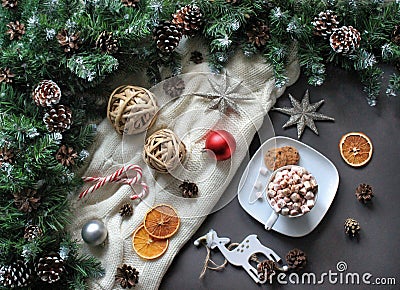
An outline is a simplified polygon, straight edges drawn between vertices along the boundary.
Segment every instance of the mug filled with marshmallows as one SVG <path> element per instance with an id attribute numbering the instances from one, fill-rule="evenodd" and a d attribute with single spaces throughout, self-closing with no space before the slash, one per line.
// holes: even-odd
<path id="1" fill-rule="evenodd" d="M 272 207 L 273 211 L 265 224 L 265 229 L 270 230 L 278 219 L 280 215 L 292 218 L 300 217 L 308 213 L 314 208 L 317 197 L 318 185 L 314 176 L 305 168 L 297 165 L 288 165 L 279 168 L 272 173 L 269 179 L 265 194 L 268 204 Z"/>

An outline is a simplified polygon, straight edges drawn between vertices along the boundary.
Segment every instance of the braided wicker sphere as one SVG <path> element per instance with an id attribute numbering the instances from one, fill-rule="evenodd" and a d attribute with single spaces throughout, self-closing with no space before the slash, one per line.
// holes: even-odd
<path id="1" fill-rule="evenodd" d="M 128 134 L 128 135 L 141 133 L 151 126 L 153 118 L 156 114 L 158 107 L 154 96 L 151 92 L 144 88 L 130 85 L 125 85 L 117 88 L 113 91 L 109 99 L 107 114 L 108 118 L 115 129 L 120 134 Z"/>
<path id="2" fill-rule="evenodd" d="M 143 157 L 144 161 L 152 168 L 161 173 L 167 173 L 171 170 L 175 169 L 185 159 L 186 153 L 186 148 L 184 144 L 174 132 L 168 129 L 162 129 L 157 131 L 151 135 L 147 138 L 144 146 Z"/>

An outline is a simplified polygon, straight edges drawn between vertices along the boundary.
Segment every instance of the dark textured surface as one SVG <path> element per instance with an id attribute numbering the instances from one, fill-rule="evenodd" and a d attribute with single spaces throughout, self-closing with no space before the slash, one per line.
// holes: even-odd
<path id="1" fill-rule="evenodd" d="M 400 229 L 399 225 L 400 183 L 399 165 L 400 157 L 400 98 L 388 99 L 382 94 L 376 107 L 372 108 L 367 105 L 362 88 L 355 76 L 338 69 L 330 69 L 328 77 L 323 87 L 310 87 L 303 76 L 277 101 L 276 107 L 290 106 L 288 92 L 300 100 L 306 89 L 310 89 L 310 99 L 312 103 L 325 98 L 325 103 L 318 111 L 335 118 L 336 122 L 317 122 L 319 137 L 307 128 L 300 140 L 323 154 L 335 164 L 340 176 L 340 182 L 337 194 L 328 212 L 316 229 L 306 237 L 292 238 L 273 232 L 266 232 L 263 226 L 244 211 L 236 198 L 222 209 L 208 216 L 204 223 L 178 254 L 163 279 L 160 289 L 309 289 L 400 289 Z M 311 286 L 307 285 L 281 285 L 277 284 L 258 286 L 243 269 L 230 265 L 222 272 L 208 271 L 202 280 L 197 279 L 202 268 L 206 252 L 204 247 L 197 248 L 192 244 L 196 238 L 206 233 L 211 228 L 215 229 L 220 236 L 230 237 L 233 242 L 241 242 L 248 234 L 257 234 L 261 242 L 275 250 L 282 258 L 292 248 L 299 248 L 307 253 L 309 262 L 303 272 L 314 272 L 318 277 L 324 272 L 339 273 L 335 267 L 339 261 L 346 261 L 348 268 L 347 273 L 352 272 L 361 274 L 368 272 L 372 274 L 371 283 L 378 277 L 395 277 L 397 286 L 359 285 L 331 284 L 326 277 L 323 284 Z M 374 153 L 372 159 L 367 166 L 357 169 L 348 166 L 341 158 L 338 148 L 338 143 L 342 135 L 351 131 L 362 131 L 370 137 L 374 146 Z M 295 126 L 285 130 L 281 126 L 289 119 L 286 115 L 276 112 L 269 112 L 277 135 L 286 136 L 296 139 L 297 133 Z M 355 189 L 361 182 L 372 185 L 375 195 L 372 206 L 367 207 L 356 200 Z M 353 217 L 361 223 L 360 239 L 350 239 L 344 233 L 343 223 L 347 217 Z M 222 256 L 215 250 L 212 255 L 217 262 L 223 262 Z M 258 146 L 257 142 L 253 142 L 253 148 Z"/>

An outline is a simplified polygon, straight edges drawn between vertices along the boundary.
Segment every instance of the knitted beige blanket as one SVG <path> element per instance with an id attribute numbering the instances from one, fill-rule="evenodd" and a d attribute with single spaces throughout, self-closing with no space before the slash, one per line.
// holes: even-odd
<path id="1" fill-rule="evenodd" d="M 157 174 L 144 163 L 141 156 L 146 133 L 123 137 L 115 132 L 108 120 L 103 120 L 99 126 L 96 140 L 92 148 L 89 164 L 84 176 L 108 176 L 126 164 L 137 164 L 143 168 L 143 180 L 149 185 L 149 194 L 142 200 L 129 201 L 133 189 L 128 185 L 110 184 L 103 187 L 82 200 L 77 201 L 77 196 L 74 197 L 75 220 L 71 228 L 74 238 L 82 242 L 84 252 L 92 254 L 100 260 L 105 270 L 105 276 L 99 279 L 90 281 L 89 289 L 122 289 L 115 281 L 116 268 L 125 263 L 134 266 L 139 272 L 139 282 L 135 289 L 157 289 L 167 269 L 180 249 L 196 231 L 222 195 L 245 156 L 252 138 L 263 123 L 264 117 L 285 88 L 277 89 L 274 84 L 273 72 L 270 66 L 261 58 L 248 59 L 239 52 L 226 67 L 228 89 L 238 85 L 234 92 L 253 99 L 237 102 L 240 109 L 239 115 L 232 113 L 222 118 L 218 111 L 206 110 L 209 100 L 193 95 L 197 93 L 207 94 L 215 89 L 210 85 L 210 80 L 224 84 L 224 75 L 215 75 L 208 73 L 209 69 L 206 63 L 196 65 L 188 60 L 193 46 L 185 45 L 183 51 L 183 75 L 179 77 L 185 81 L 184 97 L 173 99 L 166 94 L 162 83 L 152 89 L 161 108 L 158 118 L 151 131 L 167 127 L 174 131 L 187 146 L 187 156 L 182 166 L 170 174 Z M 140 258 L 132 248 L 131 235 L 141 223 L 145 214 L 151 206 L 162 203 L 173 205 L 181 218 L 181 225 L 178 231 L 170 240 L 168 249 L 164 255 L 157 259 L 149 261 Z M 200 152 L 204 148 L 205 136 L 209 129 L 219 129 L 230 131 L 236 139 L 237 149 L 231 159 L 217 162 L 207 154 Z M 101 219 L 108 229 L 108 237 L 104 247 L 90 247 L 83 243 L 80 232 L 83 224 L 91 219 Z M 196 182 L 199 188 L 199 198 L 183 199 L 177 186 L 186 179 Z M 299 65 L 294 59 L 288 66 L 289 86 L 298 79 Z M 121 217 L 119 213 L 120 206 L 131 201 L 135 210 L 131 217 Z M 131 81 L 121 80 L 115 85 L 126 84 L 139 85 L 141 80 L 137 79 Z M 197 45 L 195 51 L 203 48 Z M 89 184 L 82 189 L 89 188 Z"/>

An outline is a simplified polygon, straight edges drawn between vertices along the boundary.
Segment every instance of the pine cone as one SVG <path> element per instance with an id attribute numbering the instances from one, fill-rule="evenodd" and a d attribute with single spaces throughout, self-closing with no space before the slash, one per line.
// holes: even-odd
<path id="1" fill-rule="evenodd" d="M 345 233 L 351 237 L 355 237 L 359 232 L 361 228 L 360 229 L 360 225 L 358 221 L 352 218 L 347 218 L 344 225 L 345 231 Z"/>
<path id="2" fill-rule="evenodd" d="M 10 40 L 16 39 L 20 40 L 25 32 L 25 28 L 24 24 L 21 24 L 18 20 L 14 22 L 10 22 L 6 25 L 8 29 L 6 32 L 6 34 L 10 34 Z"/>
<path id="3" fill-rule="evenodd" d="M 330 37 L 330 44 L 333 50 L 337 53 L 347 54 L 352 52 L 360 46 L 361 36 L 360 32 L 351 26 L 342 26 L 341 28 L 334 30 Z"/>
<path id="4" fill-rule="evenodd" d="M 19 260 L 7 266 L 0 266 L 0 285 L 7 288 L 19 288 L 28 286 L 30 284 L 32 276 L 32 271 L 29 266 L 22 261 Z"/>
<path id="5" fill-rule="evenodd" d="M 27 188 L 25 188 L 22 192 L 16 193 L 14 195 L 14 203 L 20 211 L 26 213 L 30 213 L 34 210 L 36 210 L 40 205 L 41 196 L 37 196 L 37 191 L 33 189 Z"/>
<path id="6" fill-rule="evenodd" d="M 43 118 L 43 120 L 46 125 L 48 131 L 51 132 L 63 132 L 69 129 L 72 123 L 72 112 L 70 108 L 66 106 L 62 105 L 56 105 L 48 110 L 45 114 Z"/>
<path id="7" fill-rule="evenodd" d="M 65 28 L 58 33 L 56 37 L 59 43 L 66 53 L 72 53 L 78 49 L 80 45 L 80 32 L 70 35 L 66 29 Z"/>
<path id="8" fill-rule="evenodd" d="M 4 147 L 0 149 L 0 167 L 3 163 L 7 163 L 11 164 L 13 163 L 14 153 L 13 149 L 9 149 L 6 147 Z"/>
<path id="9" fill-rule="evenodd" d="M 184 80 L 178 77 L 173 77 L 175 78 L 168 79 L 164 81 L 163 85 L 163 89 L 165 93 L 169 96 L 173 98 L 177 97 L 181 95 L 185 88 L 185 84 Z"/>
<path id="10" fill-rule="evenodd" d="M 242 0 L 226 0 L 226 2 L 234 5 L 240 5 L 242 2 Z"/>
<path id="11" fill-rule="evenodd" d="M 127 203 L 128 204 L 125 204 L 121 207 L 119 212 L 121 216 L 132 216 L 133 212 L 133 208 L 131 204 Z"/>
<path id="12" fill-rule="evenodd" d="M 61 90 L 57 84 L 54 81 L 50 80 L 43 80 L 37 85 L 33 91 L 32 96 L 32 97 L 34 101 L 37 106 L 45 107 L 49 107 L 53 105 L 58 104 L 61 98 Z"/>
<path id="13" fill-rule="evenodd" d="M 191 52 L 190 62 L 191 61 L 195 63 L 195 64 L 199 64 L 203 62 L 203 56 L 201 52 L 197 51 L 195 51 Z"/>
<path id="14" fill-rule="evenodd" d="M 140 0 L 121 0 L 122 4 L 127 7 L 131 7 L 135 8 L 139 6 L 138 5 L 140 2 Z"/>
<path id="15" fill-rule="evenodd" d="M 181 28 L 177 26 L 169 21 L 163 21 L 165 22 L 160 22 L 153 32 L 157 47 L 161 52 L 165 54 L 169 54 L 173 52 L 173 50 L 177 47 L 182 36 Z"/>
<path id="16" fill-rule="evenodd" d="M 125 289 L 125 288 L 129 288 L 129 289 L 133 287 L 138 283 L 138 279 L 139 273 L 136 269 L 129 265 L 123 264 L 123 266 L 121 267 L 117 267 L 117 273 L 115 276 L 115 281 L 120 284 L 121 287 Z"/>
<path id="17" fill-rule="evenodd" d="M 2 6 L 6 8 L 12 9 L 17 7 L 18 1 L 16 0 L 2 0 Z"/>
<path id="18" fill-rule="evenodd" d="M 289 267 L 293 269 L 302 269 L 307 263 L 307 258 L 306 254 L 302 251 L 296 248 L 288 252 L 285 258 L 286 258 L 286 261 Z"/>
<path id="19" fill-rule="evenodd" d="M 29 225 L 25 227 L 24 238 L 28 241 L 30 242 L 39 237 L 42 236 L 43 232 L 42 231 L 39 227 L 40 226 L 34 225 Z"/>
<path id="20" fill-rule="evenodd" d="M 393 43 L 397 44 L 395 45 L 400 45 L 400 25 L 396 25 L 394 29 L 393 30 L 391 39 Z"/>
<path id="21" fill-rule="evenodd" d="M 338 22 L 337 17 L 332 10 L 325 10 L 327 11 L 320 12 L 317 17 L 315 17 L 313 22 L 312 23 L 314 27 L 314 34 L 320 36 L 325 37 L 323 38 L 329 37 L 338 26 L 339 24 L 339 20 Z"/>
<path id="22" fill-rule="evenodd" d="M 118 51 L 118 40 L 113 37 L 113 32 L 111 32 L 103 31 L 99 36 L 96 41 L 96 47 L 100 49 L 102 52 L 107 53 L 114 53 Z"/>
<path id="23" fill-rule="evenodd" d="M 185 198 L 197 197 L 198 195 L 198 189 L 197 184 L 186 181 L 184 181 L 179 187 L 182 191 L 182 196 Z"/>
<path id="24" fill-rule="evenodd" d="M 356 189 L 356 193 L 355 193 L 357 198 L 360 202 L 367 203 L 371 201 L 373 197 L 374 196 L 372 187 L 370 185 L 366 184 L 360 184 Z"/>
<path id="25" fill-rule="evenodd" d="M 7 68 L 0 68 L 0 83 L 12 83 L 12 78 L 16 77 L 15 76 L 10 70 L 10 69 L 6 67 Z"/>
<path id="26" fill-rule="evenodd" d="M 203 24 L 203 17 L 201 9 L 195 5 L 186 5 L 174 13 L 172 23 L 180 27 L 182 30 L 183 35 L 194 36 L 201 28 Z"/>
<path id="27" fill-rule="evenodd" d="M 274 262 L 271 260 L 265 260 L 257 264 L 257 267 L 258 277 L 262 283 L 266 282 L 268 280 L 276 274 L 276 267 L 275 262 Z"/>
<path id="28" fill-rule="evenodd" d="M 36 271 L 37 275 L 41 280 L 50 284 L 56 282 L 61 279 L 61 278 L 65 271 L 64 262 L 62 258 L 56 253 L 50 253 L 49 255 L 40 258 L 36 266 Z"/>
<path id="29" fill-rule="evenodd" d="M 67 147 L 66 145 L 62 145 L 58 150 L 56 154 L 56 160 L 58 160 L 63 166 L 67 166 L 68 167 L 75 164 L 75 161 L 74 161 L 78 156 L 77 152 L 71 147 Z"/>
<path id="30" fill-rule="evenodd" d="M 258 48 L 265 46 L 265 45 L 270 38 L 270 28 L 264 23 L 260 21 L 255 22 L 257 23 L 250 24 L 250 25 L 247 30 L 248 41 Z"/>

